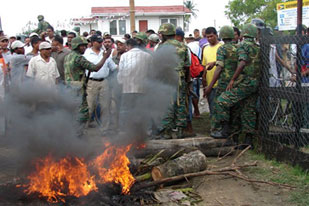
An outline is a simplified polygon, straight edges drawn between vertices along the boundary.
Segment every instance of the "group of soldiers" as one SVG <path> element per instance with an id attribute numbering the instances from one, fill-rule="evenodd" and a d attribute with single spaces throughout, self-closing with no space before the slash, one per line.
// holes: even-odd
<path id="1" fill-rule="evenodd" d="M 243 26 L 242 35 L 244 40 L 240 43 L 233 42 L 234 34 L 233 28 L 229 26 L 223 26 L 220 30 L 219 36 L 225 43 L 218 49 L 217 54 L 216 69 L 213 81 L 208 87 L 213 85 L 218 79 L 218 84 L 214 108 L 214 112 L 211 121 L 211 136 L 215 138 L 226 138 L 231 137 L 238 143 L 238 136 L 241 132 L 245 134 L 244 145 L 252 145 L 253 136 L 255 132 L 256 122 L 256 107 L 258 95 L 258 91 L 260 68 L 260 49 L 258 44 L 256 41 L 258 37 L 258 30 L 256 26 L 252 24 L 247 24 Z M 206 87 L 206 95 L 208 89 Z"/>

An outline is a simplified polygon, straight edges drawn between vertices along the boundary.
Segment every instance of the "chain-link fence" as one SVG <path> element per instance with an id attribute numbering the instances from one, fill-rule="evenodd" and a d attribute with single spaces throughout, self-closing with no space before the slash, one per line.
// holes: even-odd
<path id="1" fill-rule="evenodd" d="M 309 169 L 309 37 L 304 35 L 287 36 L 281 35 L 273 36 L 264 30 L 260 43 L 261 49 L 262 75 L 260 88 L 259 113 L 259 127 L 261 138 L 262 151 L 270 158 L 275 158 L 280 161 L 288 162 L 294 165 L 299 165 L 305 169 Z"/>

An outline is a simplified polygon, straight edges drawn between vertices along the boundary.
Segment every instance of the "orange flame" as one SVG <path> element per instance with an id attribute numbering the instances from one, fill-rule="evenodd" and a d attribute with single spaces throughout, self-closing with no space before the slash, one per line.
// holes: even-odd
<path id="1" fill-rule="evenodd" d="M 45 159 L 41 159 L 36 162 L 36 170 L 37 171 L 28 176 L 30 182 L 25 191 L 28 194 L 37 192 L 40 193 L 40 196 L 47 197 L 48 202 L 56 202 L 60 201 L 65 202 L 64 196 L 69 195 L 78 197 L 87 195 L 90 191 L 96 191 L 97 189 L 94 179 L 94 176 L 91 176 L 87 169 L 87 165 L 84 163 L 83 159 L 66 157 L 57 162 L 49 154 Z"/>
<path id="2" fill-rule="evenodd" d="M 134 184 L 135 180 L 130 172 L 129 167 L 130 161 L 126 155 L 132 145 L 119 147 L 113 146 L 109 143 L 105 144 L 106 148 L 104 152 L 93 160 L 88 166 L 83 159 L 68 157 L 64 158 L 59 161 L 55 161 L 50 155 L 43 159 L 39 159 L 35 164 L 36 171 L 32 173 L 28 176 L 29 182 L 25 189 L 26 194 L 37 193 L 42 197 L 46 197 L 48 202 L 65 202 L 65 198 L 67 195 L 76 197 L 85 196 L 92 191 L 97 191 L 98 189 L 96 185 L 110 182 L 114 182 L 122 185 L 122 194 L 128 194 L 132 185 Z M 97 171 L 99 177 L 92 176 L 87 168 L 91 166 Z"/>
<path id="3" fill-rule="evenodd" d="M 132 185 L 134 184 L 135 180 L 130 172 L 129 167 L 130 162 L 126 154 L 130 149 L 132 145 L 124 146 L 120 147 L 112 146 L 109 144 L 104 145 L 107 147 L 103 153 L 94 160 L 93 165 L 97 170 L 100 177 L 99 183 L 104 183 L 111 182 L 120 183 L 122 187 L 122 194 L 128 194 Z"/>

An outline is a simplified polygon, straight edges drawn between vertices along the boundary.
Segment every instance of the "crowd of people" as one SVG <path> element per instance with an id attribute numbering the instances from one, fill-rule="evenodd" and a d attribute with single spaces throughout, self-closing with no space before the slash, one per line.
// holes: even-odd
<path id="1" fill-rule="evenodd" d="M 192 118 L 200 118 L 199 103 L 201 86 L 203 90 L 203 97 L 208 99 L 211 121 L 211 137 L 226 139 L 232 137 L 237 142 L 239 133 L 245 133 L 245 144 L 252 144 L 252 139 L 255 133 L 256 121 L 256 106 L 260 72 L 260 50 L 258 42 L 260 32 L 266 27 L 257 21 L 244 25 L 241 32 L 237 27 L 223 26 L 218 33 L 215 27 L 209 27 L 202 30 L 195 29 L 193 34 L 186 36 L 184 31 L 170 23 L 162 24 L 157 32 L 151 29 L 144 33 L 135 31 L 116 40 L 107 32 L 93 30 L 80 34 L 75 31 L 70 32 L 62 31 L 57 35 L 52 27 L 40 14 L 38 18 L 39 22 L 38 28 L 22 41 L 12 37 L 7 37 L 3 33 L 0 37 L 0 49 L 1 83 L 0 96 L 2 100 L 7 87 L 17 86 L 26 79 L 32 79 L 51 87 L 58 85 L 63 85 L 75 91 L 80 96 L 79 121 L 86 127 L 100 127 L 103 133 L 116 132 L 127 126 L 122 122 L 121 115 L 133 115 L 132 111 L 144 92 L 144 80 L 151 66 L 153 54 L 164 45 L 169 45 L 175 48 L 178 57 L 178 64 L 175 70 L 179 77 L 177 92 L 171 97 L 173 100 L 156 131 L 151 134 L 157 138 L 181 138 L 195 135 L 192 125 Z"/>

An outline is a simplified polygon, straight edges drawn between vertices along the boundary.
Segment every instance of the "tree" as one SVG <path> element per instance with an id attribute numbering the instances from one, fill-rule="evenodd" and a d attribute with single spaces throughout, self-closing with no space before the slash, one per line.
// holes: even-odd
<path id="1" fill-rule="evenodd" d="M 277 24 L 277 14 L 276 7 L 277 3 L 292 1 L 290 0 L 232 0 L 224 7 L 226 8 L 225 13 L 230 19 L 235 26 L 239 26 L 242 24 L 250 22 L 253 18 L 257 17 L 263 19 L 267 25 L 271 26 L 272 28 L 276 26 Z"/>
<path id="2" fill-rule="evenodd" d="M 187 0 L 185 1 L 184 2 L 184 6 L 190 10 L 193 17 L 194 15 L 195 19 L 197 16 L 197 12 L 198 12 L 200 11 L 196 8 L 196 4 L 192 1 L 194 0 Z M 184 27 L 185 31 L 188 31 L 188 27 L 190 22 L 191 16 L 190 14 L 185 14 L 184 17 Z"/>
<path id="3" fill-rule="evenodd" d="M 184 2 L 184 6 L 189 9 L 192 13 L 192 14 L 196 19 L 197 15 L 197 13 L 200 11 L 196 8 L 196 4 L 192 1 L 194 0 L 187 0 Z"/>

